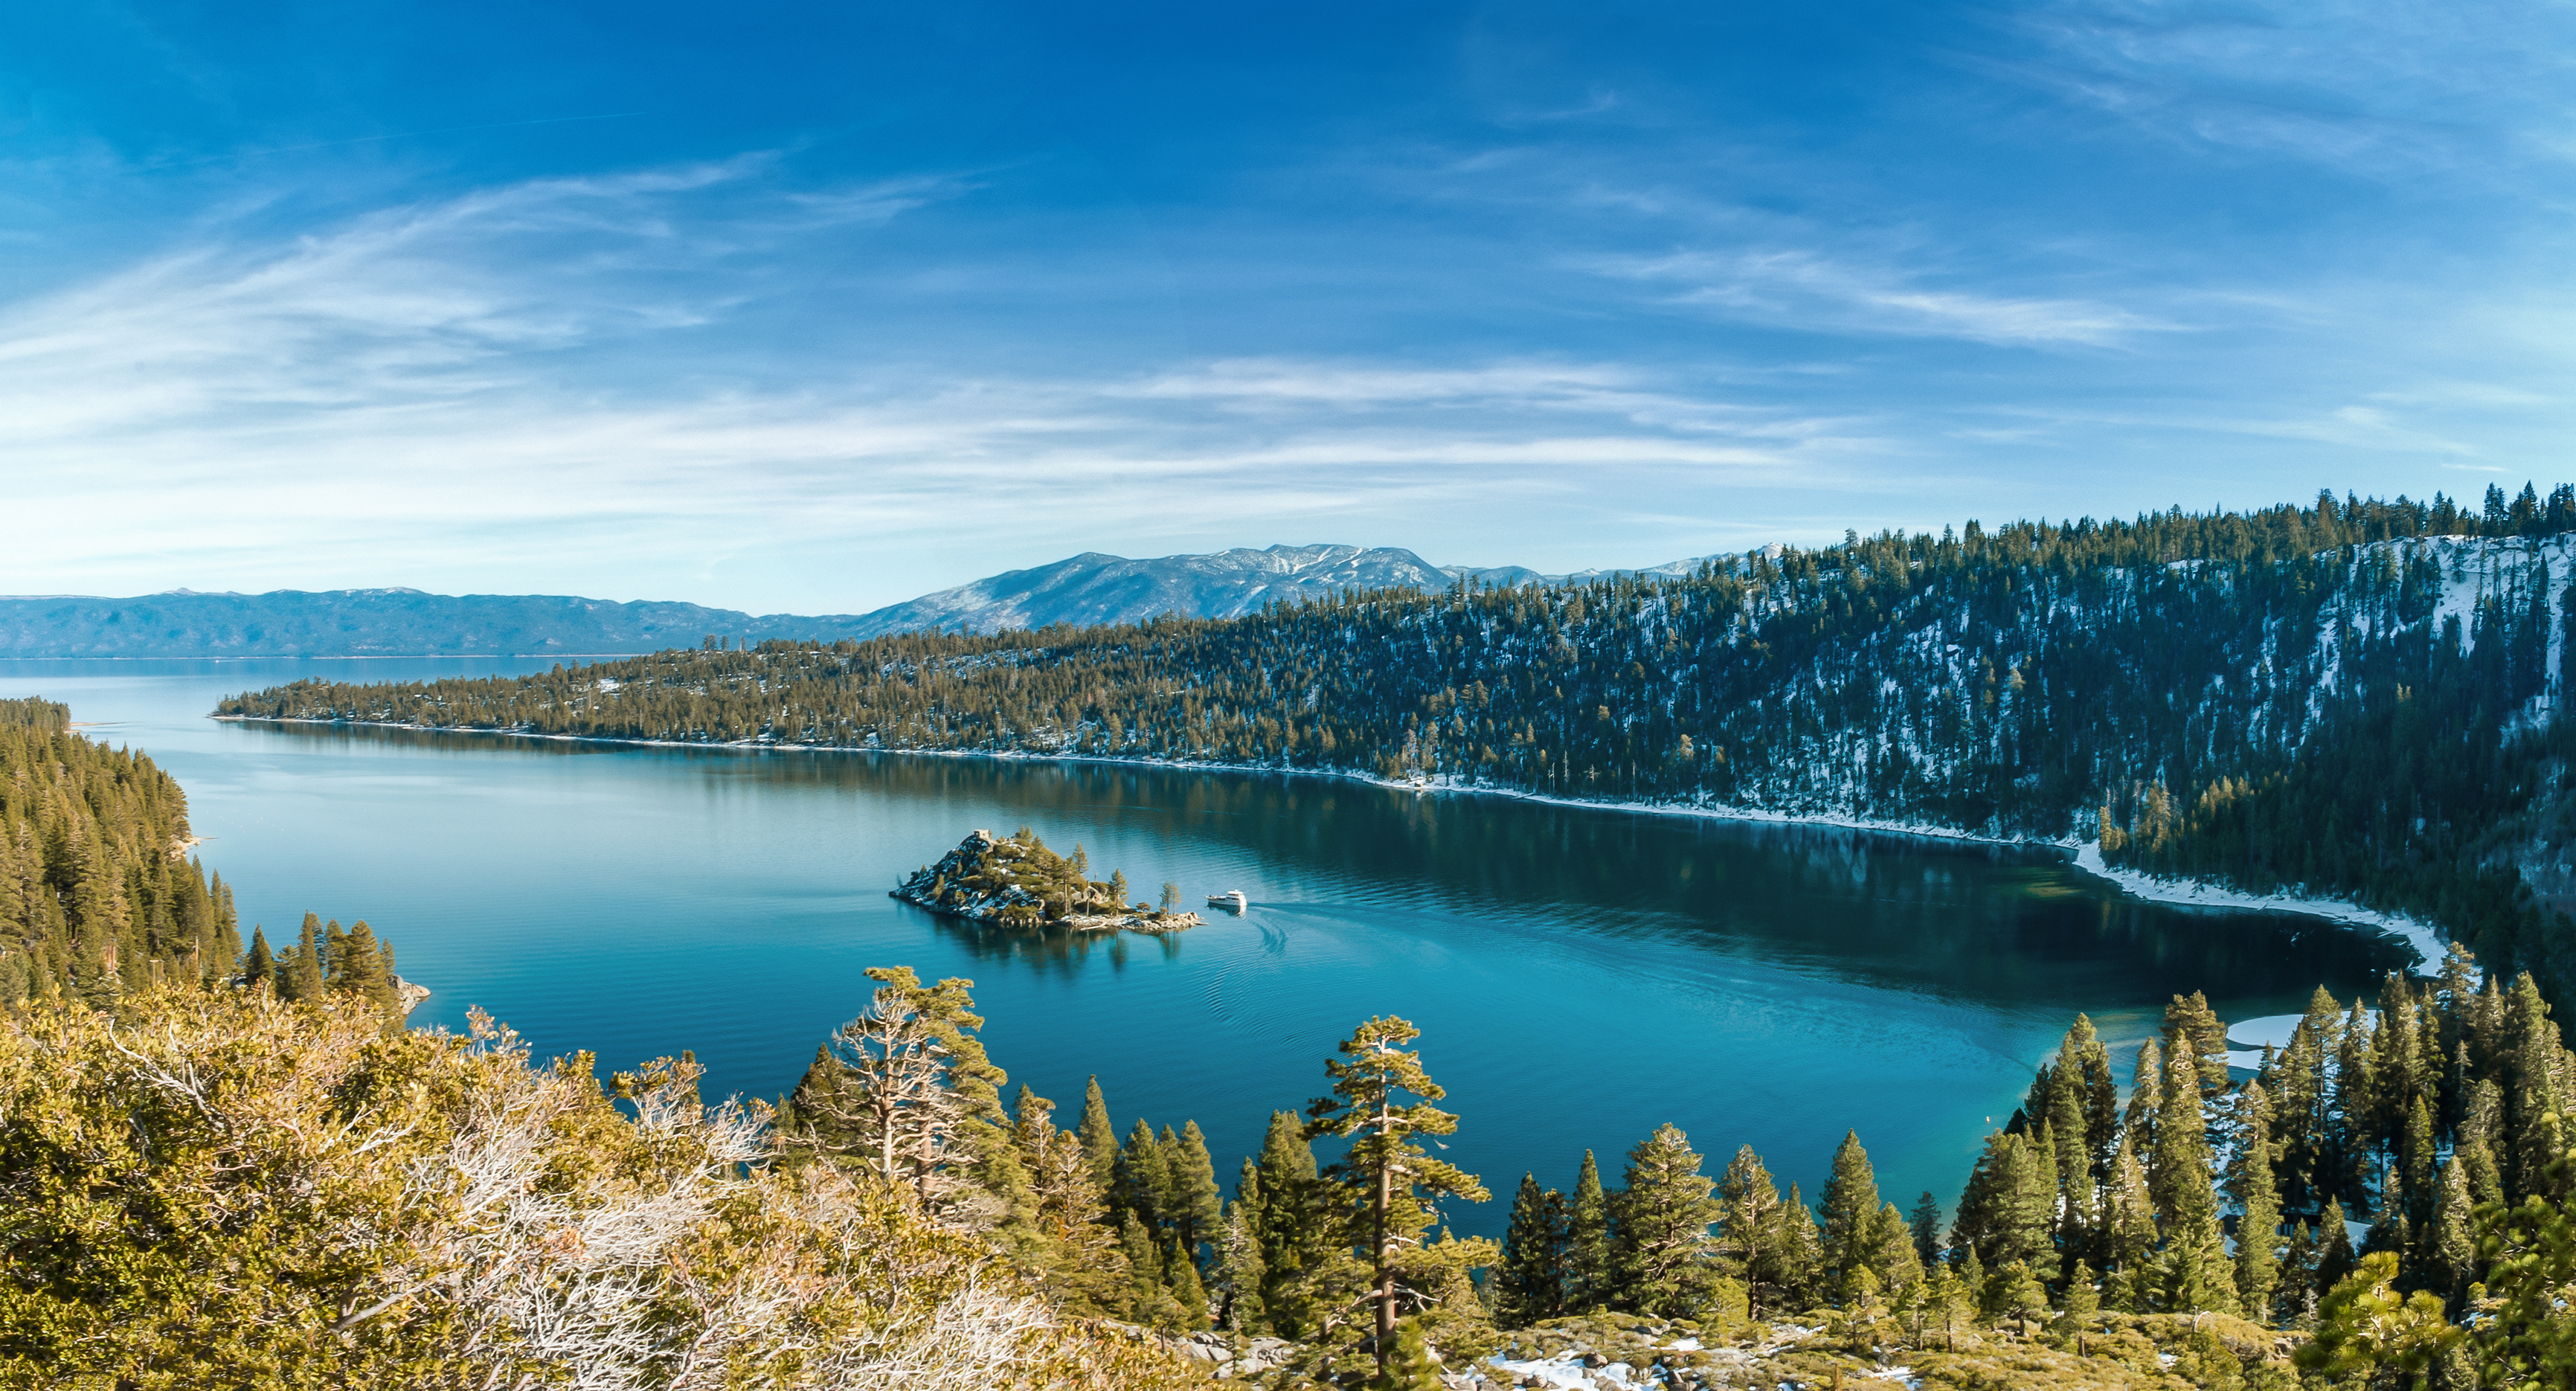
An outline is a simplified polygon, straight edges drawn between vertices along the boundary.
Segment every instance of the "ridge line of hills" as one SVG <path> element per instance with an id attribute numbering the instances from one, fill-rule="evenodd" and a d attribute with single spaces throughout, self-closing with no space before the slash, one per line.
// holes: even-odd
<path id="1" fill-rule="evenodd" d="M 1579 582 L 1624 576 L 1686 575 L 1702 562 L 1696 558 L 1641 569 L 1548 575 L 1522 566 L 1433 566 L 1408 549 L 1338 545 L 1276 546 L 1141 559 L 1089 552 L 1046 565 L 1009 571 L 861 614 L 756 614 L 677 601 L 613 601 L 555 595 L 438 595 L 407 587 L 214 593 L 185 589 L 134 597 L 59 595 L 0 596 L 0 656 L 24 658 L 350 657 L 619 654 L 698 646 L 710 635 L 742 641 L 836 641 L 918 631 L 990 633 L 1009 629 L 1130 623 L 1170 614 L 1193 618 L 1238 618 L 1270 602 L 1390 589 L 1440 590 L 1464 578 L 1488 585 Z"/>

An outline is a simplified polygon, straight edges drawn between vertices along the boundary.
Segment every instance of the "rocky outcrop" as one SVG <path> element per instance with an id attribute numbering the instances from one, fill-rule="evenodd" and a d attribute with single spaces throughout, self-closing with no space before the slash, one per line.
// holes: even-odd
<path id="1" fill-rule="evenodd" d="M 432 995 L 431 990 L 424 986 L 406 980 L 398 975 L 391 979 L 398 998 L 400 1012 L 407 1017 L 410 1012 Z"/>

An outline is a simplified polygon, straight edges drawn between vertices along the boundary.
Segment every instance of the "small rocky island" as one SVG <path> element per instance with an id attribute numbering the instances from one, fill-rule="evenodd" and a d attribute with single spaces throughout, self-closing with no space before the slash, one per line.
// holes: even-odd
<path id="1" fill-rule="evenodd" d="M 1086 856 L 1079 845 L 1069 857 L 1048 849 L 1029 828 L 1023 827 L 1009 837 L 997 837 L 989 830 L 977 829 L 938 862 L 915 871 L 890 896 L 943 914 L 1012 927 L 1058 927 L 1081 931 L 1130 930 L 1158 934 L 1185 930 L 1203 922 L 1197 913 L 1178 911 L 1178 889 L 1166 884 L 1160 909 L 1131 901 L 1123 873 L 1113 872 L 1107 881 L 1089 880 Z"/>

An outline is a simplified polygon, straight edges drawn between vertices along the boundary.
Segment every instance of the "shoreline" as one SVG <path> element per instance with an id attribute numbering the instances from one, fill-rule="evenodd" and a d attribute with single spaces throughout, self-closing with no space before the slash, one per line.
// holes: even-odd
<path id="1" fill-rule="evenodd" d="M 2278 894 L 2260 896 L 2201 880 L 2171 879 L 2107 865 L 2096 841 L 1988 834 L 1928 823 L 1883 820 L 1830 813 L 1790 813 L 1718 803 L 1678 804 L 1587 799 L 1437 779 L 1390 779 L 1354 770 L 1308 769 L 1177 759 L 1015 750 L 916 749 L 755 741 L 683 741 L 372 721 L 210 714 L 207 718 L 223 722 L 405 730 L 424 734 L 463 734 L 632 747 L 758 753 L 874 754 L 1008 761 L 1088 763 L 1205 772 L 1251 773 L 1336 779 L 1395 791 L 1499 797 L 1563 808 L 1850 830 L 1876 834 L 2062 852 L 2072 867 L 2140 900 L 2178 906 L 2278 913 L 2318 918 L 2342 927 L 2367 930 L 2414 950 L 2423 969 L 2438 967 L 2445 943 L 2434 927 L 2408 916 L 2369 909 L 2345 900 Z"/>
<path id="2" fill-rule="evenodd" d="M 2096 841 L 2078 848 L 2075 867 L 2115 885 L 2137 898 L 2180 906 L 2285 913 L 2323 918 L 2347 927 L 2372 930 L 2414 951 L 2424 972 L 2438 968 L 2447 946 L 2435 927 L 2411 916 L 2370 909 L 2348 901 L 2298 895 L 2285 891 L 2269 895 L 2258 895 L 2194 879 L 2172 878 L 2108 866 Z"/>

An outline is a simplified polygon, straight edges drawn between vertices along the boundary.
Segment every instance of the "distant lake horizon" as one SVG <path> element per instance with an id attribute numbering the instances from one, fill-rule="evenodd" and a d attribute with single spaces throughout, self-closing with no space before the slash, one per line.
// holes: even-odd
<path id="1" fill-rule="evenodd" d="M 865 1005 L 869 965 L 972 978 L 993 1060 L 1073 1116 L 1097 1073 L 1118 1126 L 1201 1124 L 1227 1189 L 1273 1110 L 1298 1109 L 1323 1089 L 1323 1059 L 1364 1018 L 1399 1013 L 1425 1030 L 1418 1046 L 1462 1124 L 1445 1157 L 1480 1175 L 1497 1200 L 1448 1210 L 1459 1232 L 1499 1235 L 1520 1173 L 1566 1188 L 1588 1147 L 1615 1183 L 1625 1151 L 1664 1120 L 1682 1126 L 1716 1172 L 1743 1142 L 1814 1200 L 1843 1129 L 1857 1128 L 1891 1202 L 1929 1188 L 1948 1211 L 1978 1149 L 2079 1010 L 2119 1046 L 2151 1034 L 2167 996 L 2199 989 L 2230 1020 L 2298 1011 L 2318 983 L 2347 1000 L 2406 959 L 2393 943 L 2313 918 L 2144 903 L 2075 868 L 2063 849 L 1394 787 L 1340 776 L 1041 758 L 695 746 L 207 719 L 222 696 L 301 678 L 404 680 L 541 671 L 575 656 L 512 658 L 0 659 L 0 695 L 62 699 L 93 738 L 141 747 L 182 782 L 204 860 L 235 887 L 243 928 L 290 940 L 304 912 L 368 922 L 397 948 L 401 973 L 434 991 L 412 1022 L 458 1029 L 473 1005 L 518 1029 L 540 1058 L 589 1050 L 605 1071 L 693 1049 L 713 1094 L 780 1095 L 833 1027 Z M 1011 933 L 937 917 L 886 895 L 897 878 L 978 830 L 1025 826 L 1150 899 L 1169 880 L 1191 904 L 1239 888 L 1251 906 L 1170 938 Z"/>

